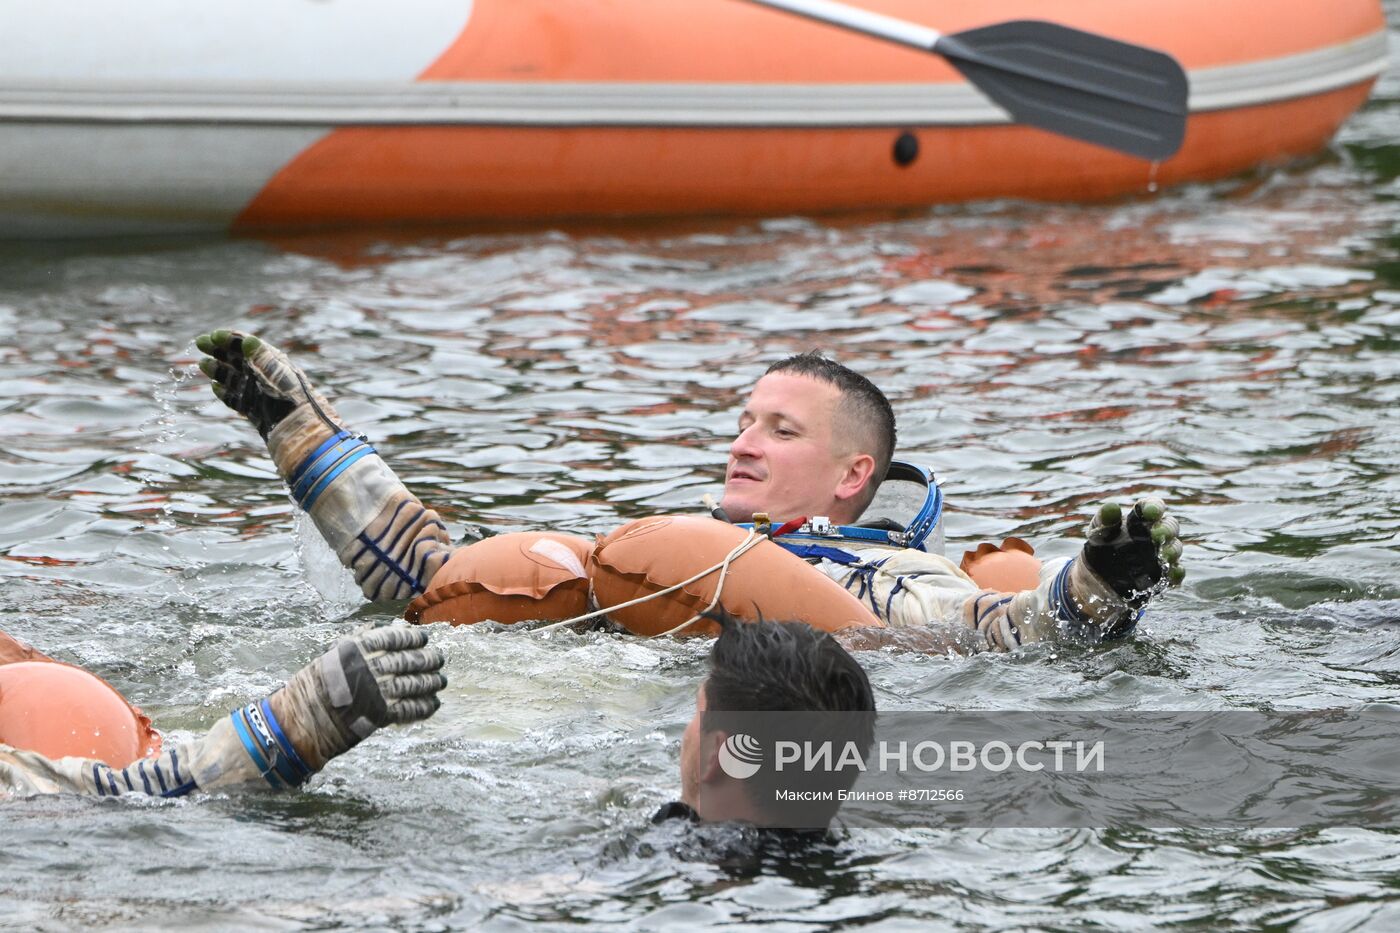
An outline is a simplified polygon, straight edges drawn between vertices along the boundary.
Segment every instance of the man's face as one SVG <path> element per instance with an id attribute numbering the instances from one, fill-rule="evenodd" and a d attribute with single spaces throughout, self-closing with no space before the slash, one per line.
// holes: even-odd
<path id="1" fill-rule="evenodd" d="M 706 709 L 705 684 L 703 681 L 697 693 L 696 711 L 683 734 L 681 742 L 680 762 L 682 787 L 682 801 L 697 809 L 701 774 L 701 740 L 703 715 Z"/>
<path id="2" fill-rule="evenodd" d="M 823 515 L 841 520 L 854 520 L 854 516 L 832 515 L 843 507 L 836 494 L 848 474 L 850 456 L 837 456 L 833 437 L 835 410 L 841 394 L 834 385 L 805 376 L 777 371 L 760 378 L 740 415 L 738 436 L 731 445 L 722 506 L 733 521 L 750 521 L 755 512 L 765 512 L 776 521 Z"/>

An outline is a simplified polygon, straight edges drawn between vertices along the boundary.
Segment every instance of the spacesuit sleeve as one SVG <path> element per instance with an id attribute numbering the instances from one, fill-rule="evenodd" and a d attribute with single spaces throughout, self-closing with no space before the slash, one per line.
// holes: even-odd
<path id="1" fill-rule="evenodd" d="M 154 797 L 180 797 L 199 790 L 270 787 L 238 736 L 232 718 L 224 718 L 203 736 L 186 742 L 168 743 L 159 755 L 137 761 L 119 770 L 97 760 L 72 757 L 50 759 L 36 752 L 0 745 L 0 797 L 66 793 L 100 797 L 134 795 Z"/>
<path id="2" fill-rule="evenodd" d="M 817 566 L 860 599 L 891 628 L 944 627 L 949 631 L 948 648 L 966 652 L 982 650 L 1008 651 L 1028 643 L 1044 641 L 1094 641 L 1127 635 L 1138 615 L 1077 558 L 1048 561 L 1043 567 L 1037 588 L 1014 593 L 979 588 L 975 582 L 947 558 L 919 551 L 861 548 L 848 552 L 853 560 L 845 564 L 825 559 Z"/>

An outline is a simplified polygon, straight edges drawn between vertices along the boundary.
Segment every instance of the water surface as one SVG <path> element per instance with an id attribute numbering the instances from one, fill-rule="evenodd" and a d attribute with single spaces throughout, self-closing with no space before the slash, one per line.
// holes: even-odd
<path id="1" fill-rule="evenodd" d="M 682 228 L 458 236 L 444 233 L 8 247 L 0 255 L 0 628 L 107 677 L 172 733 L 206 729 L 236 702 L 271 690 L 335 636 L 387 612 L 367 607 L 293 510 L 255 433 L 215 402 L 194 367 L 193 336 L 221 325 L 251 330 L 286 348 L 454 529 L 605 531 L 634 516 L 694 508 L 717 488 L 742 394 L 771 360 L 816 346 L 883 385 L 899 413 L 901 455 L 935 468 L 949 497 L 949 553 L 1016 533 L 1050 556 L 1075 552 L 1091 509 L 1105 497 L 1163 496 L 1183 519 L 1188 583 L 1159 601 L 1131 643 L 962 659 L 865 654 L 881 709 L 1285 709 L 1395 702 L 1400 671 L 1400 428 L 1394 415 L 1400 391 L 1400 76 L 1394 68 L 1330 152 L 1301 166 L 1104 206 L 981 204 L 881 217 L 786 219 Z M 830 848 L 743 865 L 716 864 L 645 820 L 677 791 L 678 741 L 704 670 L 705 643 L 478 628 L 437 630 L 452 678 L 441 714 L 427 724 L 378 735 L 296 795 L 144 803 L 55 799 L 8 803 L 0 814 L 0 928 L 447 928 L 549 921 L 565 926 L 699 926 L 749 920 L 787 931 L 834 927 L 1395 929 L 1400 839 L 1359 827 L 1316 832 L 856 830 Z"/>

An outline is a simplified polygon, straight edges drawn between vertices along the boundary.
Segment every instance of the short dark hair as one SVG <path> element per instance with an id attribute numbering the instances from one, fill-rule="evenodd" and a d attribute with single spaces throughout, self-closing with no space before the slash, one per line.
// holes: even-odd
<path id="1" fill-rule="evenodd" d="M 840 393 L 837 415 L 845 421 L 845 430 L 870 449 L 862 450 L 875 459 L 875 469 L 863 501 L 859 503 L 862 512 L 872 500 L 887 472 L 894 453 L 897 437 L 895 415 L 887 396 L 866 377 L 835 361 L 825 357 L 818 351 L 812 350 L 774 362 L 764 374 L 783 373 L 801 375 L 833 385 Z"/>
<path id="2" fill-rule="evenodd" d="M 875 702 L 869 680 L 861 665 L 830 635 L 799 621 L 741 621 L 721 611 L 711 617 L 722 626 L 710 654 L 710 673 L 704 685 L 706 708 L 703 729 L 766 733 L 778 722 L 793 723 L 794 733 L 784 728 L 782 738 L 830 741 L 842 748 L 853 741 L 864 759 L 874 741 Z M 777 801 L 776 787 L 784 786 L 781 776 L 768 766 L 744 784 L 755 807 L 768 817 L 771 826 L 812 826 L 814 805 L 804 801 L 805 812 Z M 859 773 L 850 768 L 813 777 L 824 790 L 849 789 Z M 725 713 L 748 714 L 762 712 L 821 713 L 827 716 L 785 717 L 731 717 Z M 840 801 L 832 800 L 829 806 L 816 805 L 822 826 L 835 816 Z M 753 736 L 770 750 L 779 736 L 762 734 Z"/>

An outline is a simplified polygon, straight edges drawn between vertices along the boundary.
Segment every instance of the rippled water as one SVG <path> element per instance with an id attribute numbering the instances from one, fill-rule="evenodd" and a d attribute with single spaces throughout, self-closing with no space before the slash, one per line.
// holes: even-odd
<path id="1" fill-rule="evenodd" d="M 993 203 L 890 216 L 663 229 L 454 237 L 450 234 L 10 247 L 0 256 L 0 476 L 1 629 L 105 675 L 169 731 L 205 729 L 238 700 L 267 691 L 370 611 L 293 512 L 255 433 L 218 406 L 192 367 L 194 335 L 225 324 L 252 330 L 287 348 L 454 528 L 605 530 L 636 516 L 693 508 L 717 487 L 741 395 L 772 359 L 818 346 L 874 378 L 896 400 L 902 453 L 937 470 L 950 500 L 949 551 L 1019 533 L 1051 555 L 1071 553 L 1094 502 L 1155 492 L 1174 504 L 1188 541 L 1186 586 L 1160 600 L 1131 644 L 960 659 L 865 654 L 881 708 L 1270 709 L 1394 702 L 1400 673 L 1400 429 L 1394 416 L 1400 391 L 1400 75 L 1394 67 L 1330 154 L 1289 170 L 1117 205 L 1077 207 Z M 1400 927 L 1400 843 L 1392 832 L 1012 831 L 856 830 L 834 847 L 737 867 L 696 856 L 646 817 L 679 790 L 675 760 L 708 645 L 478 628 L 437 631 L 452 679 L 441 714 L 425 725 L 378 735 L 297 795 L 146 803 L 53 799 L 8 803 L 0 813 L 0 926 L 509 928 L 525 921 L 646 926 L 761 921 L 779 930 L 839 925 L 1092 928 L 1164 926 L 1317 929 Z"/>

